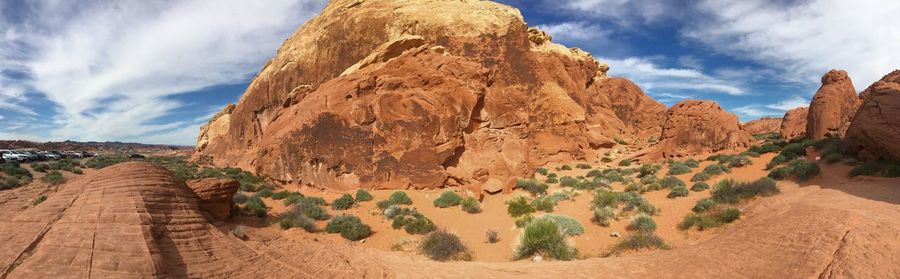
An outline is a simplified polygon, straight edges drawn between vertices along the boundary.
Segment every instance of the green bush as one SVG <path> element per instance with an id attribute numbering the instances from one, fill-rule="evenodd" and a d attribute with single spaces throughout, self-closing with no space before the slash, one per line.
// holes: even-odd
<path id="1" fill-rule="evenodd" d="M 550 173 L 546 176 L 549 178 L 556 178 L 559 176 L 555 173 Z"/>
<path id="2" fill-rule="evenodd" d="M 718 213 L 716 217 L 717 219 L 724 223 L 729 223 L 734 221 L 740 218 L 741 212 L 741 210 L 737 208 L 728 208 Z"/>
<path id="3" fill-rule="evenodd" d="M 790 168 L 793 175 L 800 181 L 806 181 L 820 174 L 820 170 L 819 166 L 815 163 L 804 159 L 797 159 L 792 161 L 788 164 L 788 168 Z"/>
<path id="4" fill-rule="evenodd" d="M 532 194 L 532 195 L 536 195 L 545 194 L 549 186 L 536 180 L 532 179 L 516 179 L 516 188 L 524 190 Z"/>
<path id="5" fill-rule="evenodd" d="M 758 154 L 762 154 L 776 152 L 780 150 L 781 149 L 778 145 L 771 143 L 766 143 L 761 146 L 757 145 L 755 145 L 751 146 L 748 150 L 749 151 L 754 152 Z"/>
<path id="6" fill-rule="evenodd" d="M 268 213 L 268 209 L 264 202 L 257 196 L 253 196 L 248 199 L 244 205 L 244 209 L 250 212 L 256 216 L 261 218 L 266 217 L 267 213 Z"/>
<path id="7" fill-rule="evenodd" d="M 328 233 L 339 233 L 343 238 L 354 241 L 368 237 L 371 233 L 371 228 L 362 222 L 358 217 L 351 215 L 341 215 L 333 218 L 326 224 L 325 231 Z"/>
<path id="8" fill-rule="evenodd" d="M 445 208 L 459 205 L 462 200 L 462 197 L 454 192 L 449 190 L 441 193 L 441 195 L 433 201 L 434 206 L 441 208 Z"/>
<path id="9" fill-rule="evenodd" d="M 724 224 L 730 223 L 740 218 L 741 212 L 738 208 L 728 208 L 723 210 L 708 211 L 704 214 L 698 213 L 690 213 L 685 216 L 681 223 L 678 224 L 678 228 L 682 230 L 686 230 L 696 225 L 701 230 L 703 230 L 720 226 Z"/>
<path id="10" fill-rule="evenodd" d="M 373 196 L 370 193 L 370 192 L 365 189 L 358 189 L 355 195 L 355 200 L 358 202 L 366 201 L 370 201 L 373 200 Z"/>
<path id="11" fill-rule="evenodd" d="M 620 194 L 617 192 L 608 191 L 604 190 L 598 190 L 594 192 L 594 196 L 592 202 L 592 208 L 603 208 L 605 207 L 618 208 L 619 202 L 621 201 Z"/>
<path id="12" fill-rule="evenodd" d="M 766 196 L 770 196 L 780 192 L 776 185 L 776 181 L 766 176 L 755 181 L 749 182 L 737 182 L 732 179 L 725 179 L 718 182 L 712 192 L 712 199 L 721 203 L 738 203 L 740 200 L 752 198 L 759 195 Z"/>
<path id="13" fill-rule="evenodd" d="M 892 177 L 900 177 L 900 162 L 891 161 L 887 160 L 880 160 L 874 161 L 866 162 L 862 164 L 858 165 L 851 170 L 849 175 L 852 177 L 863 175 L 869 176 Z"/>
<path id="14" fill-rule="evenodd" d="M 554 211 L 556 205 L 556 201 L 547 196 L 541 196 L 531 201 L 531 206 L 538 210 L 550 213 Z"/>
<path id="15" fill-rule="evenodd" d="M 345 210 L 353 207 L 354 205 L 354 201 L 353 197 L 349 194 L 344 194 L 339 198 L 334 200 L 331 204 L 332 209 L 335 210 Z"/>
<path id="16" fill-rule="evenodd" d="M 667 198 L 674 199 L 672 198 L 683 197 L 687 197 L 689 193 L 688 189 L 686 187 L 682 186 L 678 186 L 673 188 L 672 188 L 671 192 L 667 195 Z"/>
<path id="17" fill-rule="evenodd" d="M 633 233 L 623 238 L 612 248 L 610 254 L 618 254 L 624 251 L 629 250 L 654 249 L 669 249 L 669 246 L 658 236 L 652 233 Z"/>
<path id="18" fill-rule="evenodd" d="M 615 138 L 616 143 L 620 144 L 621 145 L 628 145 L 628 142 L 623 139 L 619 138 Z"/>
<path id="19" fill-rule="evenodd" d="M 697 213 L 701 213 L 712 208 L 716 206 L 717 203 L 712 199 L 708 198 L 701 198 L 692 209 L 692 211 Z"/>
<path id="20" fill-rule="evenodd" d="M 33 178 L 33 175 L 27 169 L 21 168 L 19 164 L 15 162 L 7 162 L 2 165 L 2 172 L 7 175 L 13 177 L 18 177 L 21 181 L 21 177 Z"/>
<path id="21" fill-rule="evenodd" d="M 709 174 L 705 172 L 699 172 L 695 174 L 694 174 L 692 178 L 691 177 L 691 182 L 700 182 L 708 180 L 710 178 L 710 174 Z"/>
<path id="22" fill-rule="evenodd" d="M 47 200 L 47 196 L 45 195 L 41 195 L 31 203 L 33 204 L 31 205 L 35 206 Z"/>
<path id="23" fill-rule="evenodd" d="M 274 195 L 273 190 L 268 188 L 265 188 L 260 190 L 255 194 L 257 195 L 264 198 L 268 198 L 273 196 Z"/>
<path id="24" fill-rule="evenodd" d="M 548 177 L 544 182 L 548 184 L 555 184 L 559 182 L 557 178 L 555 177 Z"/>
<path id="25" fill-rule="evenodd" d="M 592 168 L 590 164 L 584 163 L 578 163 L 577 165 L 576 163 L 576 168 L 583 169 L 590 169 Z"/>
<path id="26" fill-rule="evenodd" d="M 525 258 L 535 254 L 540 254 L 548 258 L 560 260 L 571 260 L 576 257 L 577 251 L 566 242 L 565 237 L 563 233 L 556 222 L 548 219 L 538 219 L 529 223 L 525 228 L 516 251 L 516 258 L 519 259 Z"/>
<path id="27" fill-rule="evenodd" d="M 661 165 L 651 164 L 643 164 L 645 165 L 641 165 L 638 169 L 639 174 L 638 177 L 644 177 L 648 175 L 653 175 L 657 173 L 661 168 Z"/>
<path id="28" fill-rule="evenodd" d="M 396 191 L 391 194 L 387 200 L 380 201 L 376 204 L 379 209 L 385 209 L 391 205 L 410 205 L 414 202 L 410 199 L 405 192 L 400 191 Z"/>
<path id="29" fill-rule="evenodd" d="M 752 165 L 752 160 L 749 159 L 747 155 L 739 154 L 741 155 L 727 154 L 720 154 L 709 157 L 708 160 L 716 161 L 722 165 L 730 168 L 747 166 L 748 165 Z"/>
<path id="30" fill-rule="evenodd" d="M 648 175 L 640 178 L 640 182 L 645 185 L 653 184 L 654 183 L 658 182 L 659 178 L 654 175 Z"/>
<path id="31" fill-rule="evenodd" d="M 80 175 L 83 174 L 83 170 L 80 168 L 74 168 L 70 171 L 74 174 Z"/>
<path id="32" fill-rule="evenodd" d="M 423 215 L 417 212 L 414 212 L 410 215 L 400 215 L 393 217 L 392 228 L 398 229 L 402 227 L 407 233 L 412 234 L 425 234 L 434 231 L 436 228 L 432 221 Z"/>
<path id="33" fill-rule="evenodd" d="M 698 168 L 700 164 L 698 163 L 700 162 L 694 159 L 689 159 L 685 161 L 684 164 L 693 169 L 694 168 Z"/>
<path id="34" fill-rule="evenodd" d="M 778 180 L 781 180 L 786 178 L 791 174 L 792 170 L 791 168 L 787 167 L 779 167 L 774 169 L 769 172 L 768 177 Z"/>
<path id="35" fill-rule="evenodd" d="M 684 182 L 679 179 L 675 177 L 670 175 L 671 176 L 667 176 L 660 180 L 660 185 L 665 188 L 684 187 L 686 186 L 685 182 Z"/>
<path id="36" fill-rule="evenodd" d="M 725 173 L 730 173 L 730 168 L 729 170 L 726 166 L 719 164 L 712 164 L 714 165 L 710 165 L 705 168 L 704 167 L 703 173 L 704 173 L 711 176 L 714 175 L 719 175 Z"/>
<path id="37" fill-rule="evenodd" d="M 569 176 L 564 176 L 560 178 L 560 186 L 565 187 L 573 187 L 578 181 L 575 179 Z"/>
<path id="38" fill-rule="evenodd" d="M 556 222 L 561 232 L 562 233 L 567 236 L 574 236 L 579 235 L 584 233 L 584 228 L 580 222 L 573 218 L 569 216 L 556 214 L 546 214 L 537 219 L 548 219 Z"/>
<path id="39" fill-rule="evenodd" d="M 560 167 L 562 171 L 563 170 L 572 170 L 572 167 L 568 165 L 564 165 Z"/>
<path id="40" fill-rule="evenodd" d="M 589 177 L 596 177 L 601 176 L 603 175 L 601 170 L 599 169 L 595 169 L 590 171 L 584 176 Z"/>
<path id="41" fill-rule="evenodd" d="M 610 157 L 602 157 L 601 160 L 601 162 L 606 163 L 610 163 L 614 160 Z"/>
<path id="42" fill-rule="evenodd" d="M 539 168 L 536 168 L 536 173 L 538 173 L 542 175 L 547 176 L 549 174 L 549 170 L 545 168 L 541 167 L 537 167 Z"/>
<path id="43" fill-rule="evenodd" d="M 781 154 L 774 156 L 768 164 L 767 163 L 766 170 L 767 170 L 771 169 L 779 165 L 788 161 L 790 159 Z"/>
<path id="44" fill-rule="evenodd" d="M 327 212 L 327 210 L 322 206 L 324 203 L 324 199 L 317 197 L 302 197 L 292 204 L 293 207 L 295 207 L 306 216 L 312 219 L 317 220 L 325 220 L 331 217 Z M 286 201 L 292 198 L 290 197 Z"/>
<path id="45" fill-rule="evenodd" d="M 419 248 L 421 252 L 432 260 L 443 261 L 454 259 L 459 260 L 468 260 L 472 257 L 467 253 L 468 249 L 463 245 L 458 236 L 443 230 L 437 230 L 425 236 L 422 241 Z"/>
<path id="46" fill-rule="evenodd" d="M 606 227 L 610 226 L 610 220 L 615 217 L 615 212 L 613 208 L 607 206 L 602 208 L 593 208 L 593 214 L 592 221 L 597 224 Z"/>
<path id="47" fill-rule="evenodd" d="M 629 160 L 623 160 L 618 163 L 619 166 L 624 166 L 626 167 L 631 165 L 631 161 Z"/>
<path id="48" fill-rule="evenodd" d="M 474 198 L 470 197 L 467 197 L 460 202 L 461 208 L 464 211 L 472 214 L 479 213 L 482 211 L 481 206 L 478 200 Z"/>
<path id="49" fill-rule="evenodd" d="M 130 161 L 131 159 L 124 156 L 97 156 L 89 159 L 85 162 L 84 166 L 88 168 L 101 169 L 113 165 L 123 162 Z"/>
<path id="50" fill-rule="evenodd" d="M 295 205 L 290 207 L 287 211 L 279 216 L 279 224 L 281 228 L 286 230 L 292 228 L 300 228 L 308 232 L 315 232 L 315 225 L 314 220 L 305 215 L 302 207 Z"/>
<path id="51" fill-rule="evenodd" d="M 508 206 L 508 213 L 513 217 L 517 217 L 535 212 L 535 208 L 531 205 L 527 198 L 522 196 L 517 196 L 505 202 Z"/>
<path id="52" fill-rule="evenodd" d="M 705 182 L 702 181 L 694 183 L 690 189 L 692 191 L 697 191 L 697 192 L 709 189 L 711 187 Z"/>
<path id="53" fill-rule="evenodd" d="M 779 154 L 788 160 L 799 157 L 806 156 L 806 148 L 803 144 L 797 143 L 791 143 L 782 148 L 781 152 Z"/>
<path id="54" fill-rule="evenodd" d="M 690 167 L 683 163 L 677 163 L 675 164 L 670 164 L 670 166 L 668 174 L 669 176 L 689 173 L 693 170 Z"/>
<path id="55" fill-rule="evenodd" d="M 284 190 L 285 191 L 281 191 L 273 193 L 271 197 L 274 200 L 282 200 L 286 198 L 290 195 L 291 192 Z"/>
<path id="56" fill-rule="evenodd" d="M 34 171 L 41 172 L 47 172 L 49 168 L 49 165 L 45 164 L 37 163 L 33 164 L 32 163 L 32 168 Z"/>
<path id="57" fill-rule="evenodd" d="M 59 185 L 65 183 L 67 180 L 60 172 L 56 171 L 52 171 L 40 179 L 47 184 L 54 185 Z"/>
<path id="58" fill-rule="evenodd" d="M 638 214 L 634 216 L 629 220 L 629 229 L 636 230 L 643 233 L 653 233 L 656 228 L 656 224 L 652 217 L 648 215 L 644 214 Z"/>
<path id="59" fill-rule="evenodd" d="M 243 204 L 248 200 L 248 196 L 242 192 L 236 192 L 233 196 L 233 202 L 236 204 Z"/>

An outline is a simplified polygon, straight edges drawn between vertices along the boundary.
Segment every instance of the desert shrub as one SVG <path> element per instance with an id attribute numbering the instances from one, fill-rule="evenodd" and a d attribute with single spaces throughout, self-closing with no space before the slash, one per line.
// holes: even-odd
<path id="1" fill-rule="evenodd" d="M 590 169 L 592 168 L 590 164 L 584 163 L 578 163 L 577 165 L 576 163 L 576 168 L 581 169 Z"/>
<path id="2" fill-rule="evenodd" d="M 625 188 L 624 191 L 629 192 L 633 192 L 642 193 L 646 192 L 646 189 L 642 185 L 635 183 L 628 183 Z"/>
<path id="3" fill-rule="evenodd" d="M 403 228 L 407 233 L 412 234 L 425 234 L 434 231 L 436 228 L 432 221 L 420 213 L 416 212 L 411 213 L 413 214 L 406 215 L 402 214 L 394 217 L 392 221 L 392 228 L 396 229 Z"/>
<path id="4" fill-rule="evenodd" d="M 508 206 L 508 213 L 513 217 L 517 217 L 535 212 L 535 208 L 532 206 L 527 198 L 522 196 L 517 196 L 505 202 Z"/>
<path id="5" fill-rule="evenodd" d="M 47 172 L 49 169 L 49 165 L 45 164 L 37 163 L 33 164 L 32 163 L 32 168 L 34 171 L 41 172 Z"/>
<path id="6" fill-rule="evenodd" d="M 685 183 L 681 180 L 675 177 L 670 175 L 671 176 L 667 176 L 660 180 L 660 185 L 663 187 L 667 188 L 682 187 L 686 187 Z"/>
<path id="7" fill-rule="evenodd" d="M 692 171 L 690 167 L 683 163 L 678 162 L 678 163 L 668 165 L 670 166 L 668 174 L 669 176 L 673 175 L 677 175 L 689 173 Z"/>
<path id="8" fill-rule="evenodd" d="M 712 199 L 708 198 L 701 198 L 692 209 L 692 211 L 697 213 L 701 213 L 716 206 L 717 203 Z"/>
<path id="9" fill-rule="evenodd" d="M 684 164 L 691 168 L 698 168 L 700 164 L 698 163 L 700 162 L 694 159 L 689 159 L 685 161 Z"/>
<path id="10" fill-rule="evenodd" d="M 710 178 L 710 174 L 709 174 L 705 172 L 699 172 L 695 174 L 694 174 L 691 179 L 691 182 L 700 182 L 708 180 Z"/>
<path id="11" fill-rule="evenodd" d="M 578 193 L 574 191 L 570 191 L 562 190 L 554 193 L 548 196 L 547 198 L 555 203 L 558 203 L 559 201 L 568 200 L 574 199 L 574 196 Z"/>
<path id="12" fill-rule="evenodd" d="M 538 210 L 550 213 L 551 212 L 553 212 L 556 205 L 556 201 L 547 196 L 541 196 L 531 201 L 531 206 L 536 210 Z"/>
<path id="13" fill-rule="evenodd" d="M 710 186 L 705 182 L 702 181 L 694 183 L 690 189 L 692 191 L 697 191 L 697 192 L 705 190 L 710 188 Z"/>
<path id="14" fill-rule="evenodd" d="M 595 169 L 590 171 L 584 176 L 589 177 L 596 177 L 601 176 L 603 175 L 601 170 L 597 169 Z"/>
<path id="15" fill-rule="evenodd" d="M 819 166 L 815 163 L 804 159 L 797 159 L 792 161 L 788 164 L 788 168 L 790 168 L 793 175 L 800 181 L 805 181 L 810 179 L 820 174 L 820 170 Z"/>
<path id="16" fill-rule="evenodd" d="M 0 176 L 0 190 L 3 190 L 15 188 L 20 186 L 20 181 L 18 178 L 9 176 Z"/>
<path id="17" fill-rule="evenodd" d="M 727 167 L 731 168 L 738 167 L 742 167 L 748 165 L 752 165 L 752 161 L 746 155 L 722 154 L 718 154 L 720 155 L 715 155 L 708 158 L 708 160 L 716 161 L 720 164 Z"/>
<path id="18" fill-rule="evenodd" d="M 306 216 L 314 220 L 325 220 L 331 217 L 328 213 L 326 209 L 321 206 L 325 203 L 321 198 L 315 197 L 302 197 L 290 206 L 293 208 L 296 208 Z"/>
<path id="19" fill-rule="evenodd" d="M 736 208 L 728 208 L 724 210 L 717 213 L 716 218 L 720 221 L 724 223 L 729 223 L 734 221 L 740 218 L 741 213 L 740 209 Z"/>
<path id="20" fill-rule="evenodd" d="M 54 185 L 59 185 L 65 183 L 67 180 L 60 172 L 56 171 L 52 171 L 40 179 L 47 184 Z"/>
<path id="21" fill-rule="evenodd" d="M 542 175 L 547 176 L 549 172 L 549 170 L 545 168 L 541 167 L 537 167 L 539 168 L 536 168 L 536 173 L 538 173 Z"/>
<path id="22" fill-rule="evenodd" d="M 355 194 L 355 200 L 358 202 L 366 201 L 370 201 L 374 199 L 370 192 L 365 189 L 358 189 L 356 193 Z"/>
<path id="23" fill-rule="evenodd" d="M 558 176 L 559 175 L 555 173 L 551 173 L 546 176 L 549 178 L 557 178 Z"/>
<path id="24" fill-rule="evenodd" d="M 606 227 L 610 226 L 610 220 L 615 217 L 615 212 L 613 208 L 607 206 L 602 208 L 594 208 L 593 211 L 592 221 L 597 224 Z"/>
<path id="25" fill-rule="evenodd" d="M 777 180 L 781 180 L 786 178 L 791 174 L 792 170 L 791 168 L 787 167 L 779 167 L 770 171 L 768 175 L 767 176 L 769 177 Z"/>
<path id="26" fill-rule="evenodd" d="M 401 191 L 396 191 L 391 194 L 387 200 L 380 201 L 375 205 L 380 209 L 385 209 L 391 205 L 410 205 L 413 203 L 406 193 Z"/>
<path id="27" fill-rule="evenodd" d="M 279 216 L 279 224 L 281 228 L 286 230 L 292 228 L 300 228 L 308 232 L 315 232 L 315 225 L 314 220 L 305 215 L 302 207 L 295 205 L 290 207 L 287 211 Z"/>
<path id="28" fill-rule="evenodd" d="M 678 186 L 673 188 L 672 188 L 671 192 L 667 195 L 667 198 L 673 199 L 674 198 L 680 197 L 684 197 L 688 196 L 689 192 L 687 188 L 683 186 Z"/>
<path id="29" fill-rule="evenodd" d="M 628 142 L 623 139 L 619 138 L 615 138 L 616 143 L 620 144 L 621 145 L 628 145 Z"/>
<path id="30" fill-rule="evenodd" d="M 257 196 L 252 196 L 246 201 L 244 205 L 244 209 L 249 212 L 256 216 L 261 218 L 266 216 L 268 212 L 268 209 L 264 202 Z"/>
<path id="31" fill-rule="evenodd" d="M 516 179 L 516 188 L 524 190 L 532 194 L 532 195 L 536 195 L 545 194 L 548 188 L 548 185 L 533 179 Z"/>
<path id="32" fill-rule="evenodd" d="M 499 242 L 500 239 L 498 231 L 491 229 L 487 229 L 485 232 L 485 242 L 488 243 L 494 243 Z"/>
<path id="33" fill-rule="evenodd" d="M 577 182 L 577 180 L 569 176 L 564 176 L 560 178 L 560 186 L 566 187 L 570 187 L 574 186 Z"/>
<path id="34" fill-rule="evenodd" d="M 516 219 L 515 222 L 515 226 L 518 228 L 523 228 L 533 221 L 534 217 L 530 214 L 528 214 Z"/>
<path id="35" fill-rule="evenodd" d="M 617 164 L 620 166 L 626 167 L 631 165 L 631 161 L 629 160 L 622 160 Z"/>
<path id="36" fill-rule="evenodd" d="M 703 173 L 704 173 L 710 176 L 715 175 L 719 175 L 725 173 L 730 173 L 730 168 L 729 170 L 726 166 L 719 164 L 712 164 L 714 165 L 710 165 L 705 168 L 704 167 Z"/>
<path id="37" fill-rule="evenodd" d="M 350 208 L 354 206 L 354 201 L 353 197 L 349 194 L 344 194 L 339 198 L 335 199 L 331 204 L 332 209 L 335 210 L 345 210 Z"/>
<path id="38" fill-rule="evenodd" d="M 236 204 L 243 204 L 248 200 L 248 196 L 242 192 L 236 192 L 233 196 L 233 202 Z"/>
<path id="39" fill-rule="evenodd" d="M 624 251 L 629 250 L 654 249 L 669 249 L 669 246 L 658 236 L 652 233 L 634 233 L 628 235 L 620 240 L 611 250 L 610 254 L 618 254 Z"/>
<path id="40" fill-rule="evenodd" d="M 268 198 L 273 196 L 274 194 L 272 190 L 267 188 L 265 188 L 260 190 L 255 194 L 261 197 Z"/>
<path id="41" fill-rule="evenodd" d="M 445 208 L 459 205 L 462 199 L 462 197 L 454 192 L 449 190 L 441 193 L 441 195 L 433 201 L 434 206 L 441 208 Z"/>
<path id="42" fill-rule="evenodd" d="M 645 185 L 648 185 L 653 183 L 658 182 L 659 178 L 654 175 L 648 175 L 640 178 L 640 182 Z"/>
<path id="43" fill-rule="evenodd" d="M 555 177 L 550 177 L 546 179 L 545 180 L 544 182 L 548 184 L 555 184 L 559 182 L 557 178 Z"/>
<path id="44" fill-rule="evenodd" d="M 35 199 L 32 203 L 33 206 L 35 206 L 47 200 L 47 196 L 45 195 L 40 195 L 39 197 Z"/>
<path id="45" fill-rule="evenodd" d="M 2 172 L 8 176 L 17 177 L 21 179 L 21 177 L 26 177 L 33 178 L 33 175 L 27 169 L 21 168 L 19 164 L 15 162 L 7 162 L 2 165 Z"/>
<path id="46" fill-rule="evenodd" d="M 481 210 L 481 205 L 477 199 L 471 197 L 467 197 L 460 202 L 461 208 L 464 211 L 471 214 L 480 213 L 482 209 Z"/>
<path id="47" fill-rule="evenodd" d="M 564 215 L 556 214 L 546 214 L 537 219 L 548 219 L 556 222 L 560 230 L 564 235 L 569 236 L 574 236 L 579 235 L 584 233 L 584 228 L 581 223 L 572 217 Z"/>
<path id="48" fill-rule="evenodd" d="M 604 173 L 605 178 L 612 182 L 624 182 L 625 178 L 619 171 L 615 170 L 608 170 L 608 171 Z"/>
<path id="49" fill-rule="evenodd" d="M 893 177 L 900 177 L 900 162 L 885 160 L 874 161 L 866 162 L 862 164 L 858 165 L 852 169 L 849 174 L 852 177 L 863 175 L 870 176 Z"/>
<path id="50" fill-rule="evenodd" d="M 454 259 L 457 260 L 468 260 L 471 258 L 468 253 L 468 249 L 463 245 L 458 236 L 443 230 L 437 230 L 426 235 L 423 239 L 419 248 L 422 253 L 432 260 L 443 261 Z"/>
<path id="51" fill-rule="evenodd" d="M 390 206 L 385 209 L 384 208 L 383 214 L 386 219 L 392 219 L 397 216 L 401 214 L 401 207 L 397 205 L 390 205 Z"/>
<path id="52" fill-rule="evenodd" d="M 561 170 L 572 170 L 572 167 L 568 165 L 563 165 L 559 168 L 561 168 Z"/>
<path id="53" fill-rule="evenodd" d="M 602 159 L 601 157 L 601 162 L 606 163 L 610 163 L 614 160 L 610 157 L 603 157 Z"/>
<path id="54" fill-rule="evenodd" d="M 281 191 L 273 193 L 270 197 L 274 200 L 282 200 L 286 198 L 290 195 L 291 192 L 284 190 L 286 191 Z"/>
<path id="55" fill-rule="evenodd" d="M 624 202 L 625 206 L 623 207 L 623 211 L 629 211 L 636 210 L 640 213 L 644 213 L 650 215 L 655 215 L 660 211 L 641 195 L 633 192 L 627 192 L 623 193 L 618 193 L 618 200 Z"/>
<path id="56" fill-rule="evenodd" d="M 598 190 L 594 192 L 594 196 L 592 202 L 592 208 L 603 208 L 605 207 L 618 208 L 619 202 L 621 201 L 620 194 L 617 192 L 608 191 L 604 190 Z"/>
<path id="57" fill-rule="evenodd" d="M 528 257 L 535 254 L 540 254 L 546 257 L 559 260 L 570 260 L 575 258 L 577 251 L 566 242 L 565 237 L 558 224 L 552 220 L 546 219 L 538 219 L 529 223 L 525 228 L 516 251 L 516 258 L 520 259 Z"/>
<path id="58" fill-rule="evenodd" d="M 325 231 L 328 233 L 339 233 L 343 238 L 354 241 L 368 237 L 371 233 L 371 228 L 365 224 L 357 217 L 353 215 L 341 215 L 333 218 L 326 224 Z"/>
<path id="59" fill-rule="evenodd" d="M 63 170 L 71 172 L 75 167 L 80 165 L 80 163 L 76 161 L 69 159 L 63 159 L 51 162 L 46 166 L 50 169 L 53 170 Z"/>
<path id="60" fill-rule="evenodd" d="M 786 158 L 788 160 L 799 157 L 806 156 L 806 147 L 801 143 L 791 143 L 782 148 L 781 152 L 779 154 Z"/>
<path id="61" fill-rule="evenodd" d="M 767 170 L 775 167 L 790 160 L 790 159 L 781 154 L 774 156 L 767 165 L 766 168 Z"/>
<path id="62" fill-rule="evenodd" d="M 780 150 L 780 147 L 778 145 L 771 143 L 766 143 L 760 146 L 758 145 L 754 145 L 749 148 L 748 151 L 754 152 L 758 154 L 763 154 L 768 153 L 775 152 Z"/>
<path id="63" fill-rule="evenodd" d="M 74 168 L 70 171 L 74 174 L 80 175 L 83 174 L 83 170 L 80 168 Z"/>
<path id="64" fill-rule="evenodd" d="M 661 165 L 653 164 L 645 164 L 640 166 L 638 170 L 639 174 L 638 177 L 644 177 L 648 175 L 653 175 L 657 173 L 661 168 Z"/>
<path id="65" fill-rule="evenodd" d="M 656 224 L 652 217 L 648 215 L 644 214 L 638 214 L 634 216 L 629 220 L 629 229 L 636 230 L 643 233 L 650 233 L 654 232 L 656 228 Z"/>
<path id="66" fill-rule="evenodd" d="M 712 199 L 721 203 L 738 203 L 740 200 L 752 198 L 759 195 L 768 196 L 776 194 L 780 192 L 776 185 L 776 181 L 768 177 L 764 177 L 757 180 L 749 182 L 737 182 L 732 179 L 725 179 L 718 182 L 712 192 Z"/>
<path id="67" fill-rule="evenodd" d="M 687 230 L 694 226 L 698 226 L 698 229 L 703 230 L 720 226 L 724 224 L 730 223 L 740 218 L 741 212 L 738 208 L 728 208 L 723 210 L 706 211 L 706 213 L 690 213 L 686 215 L 677 227 L 682 230 Z"/>

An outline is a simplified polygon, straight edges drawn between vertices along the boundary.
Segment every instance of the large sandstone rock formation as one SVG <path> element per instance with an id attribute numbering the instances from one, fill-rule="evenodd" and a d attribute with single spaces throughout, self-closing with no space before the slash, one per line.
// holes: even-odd
<path id="1" fill-rule="evenodd" d="M 664 108 L 627 80 L 606 77 L 607 66 L 580 49 L 554 44 L 546 33 L 527 26 L 517 9 L 488 1 L 374 0 L 370 1 L 340 0 L 331 2 L 322 13 L 302 26 L 288 39 L 255 78 L 230 115 L 227 133 L 216 137 L 207 135 L 208 143 L 199 142 L 195 158 L 210 158 L 214 164 L 250 169 L 284 182 L 336 189 L 368 188 L 431 188 L 452 185 L 481 184 L 492 178 L 529 175 L 534 166 L 553 161 L 583 160 L 598 148 L 615 145 L 613 138 L 633 139 L 656 134 L 662 123 Z"/>
<path id="2" fill-rule="evenodd" d="M 782 139 L 787 140 L 801 139 L 806 137 L 806 131 L 809 108 L 807 107 L 799 107 L 787 111 L 783 117 L 780 132 Z"/>
<path id="3" fill-rule="evenodd" d="M 196 150 L 200 150 L 205 149 L 209 142 L 216 139 L 221 136 L 225 135 L 229 132 L 231 114 L 235 107 L 233 104 L 228 104 L 223 110 L 212 116 L 208 123 L 201 126 L 196 146 Z"/>
<path id="4" fill-rule="evenodd" d="M 763 117 L 758 119 L 752 120 L 741 125 L 742 129 L 743 129 L 752 135 L 758 134 L 775 133 L 779 133 L 781 128 L 782 122 L 782 118 L 767 117 Z"/>
<path id="5" fill-rule="evenodd" d="M 818 90 L 810 103 L 807 122 L 806 135 L 810 138 L 817 140 L 829 137 L 836 137 L 843 138 L 851 120 L 861 103 L 850 78 L 844 70 L 832 70 L 822 76 L 822 85 Z"/>
<path id="6" fill-rule="evenodd" d="M 857 153 L 861 157 L 867 159 L 878 159 L 882 158 L 894 160 L 900 160 L 900 70 L 895 70 L 870 86 L 865 91 L 865 100 L 853 119 L 847 131 L 845 142 L 851 152 Z"/>
<path id="7" fill-rule="evenodd" d="M 208 178 L 193 180 L 187 182 L 188 187 L 198 196 L 198 203 L 200 207 L 208 212 L 215 218 L 219 220 L 224 220 L 230 217 L 231 210 L 233 206 L 233 196 L 240 187 L 240 183 L 232 179 Z"/>
<path id="8" fill-rule="evenodd" d="M 691 155 L 746 148 L 752 143 L 753 139 L 750 134 L 742 129 L 737 116 L 722 109 L 718 103 L 712 101 L 684 100 L 675 105 L 668 110 L 666 120 L 663 126 L 660 142 L 651 150 L 645 154 L 638 154 L 637 157 L 643 160 L 657 160 L 663 158 L 681 157 Z"/>

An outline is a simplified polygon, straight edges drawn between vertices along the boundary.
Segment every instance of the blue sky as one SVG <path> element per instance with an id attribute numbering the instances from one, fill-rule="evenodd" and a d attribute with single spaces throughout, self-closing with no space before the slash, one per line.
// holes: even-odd
<path id="1" fill-rule="evenodd" d="M 326 0 L 206 1 L 38 1 L 0 0 L 0 139 L 61 140 L 106 140 L 193 145 L 201 124 L 225 104 L 236 102 L 253 76 L 296 28 L 323 8 Z M 781 116 L 787 109 L 808 103 L 819 84 L 819 77 L 831 68 L 847 69 L 859 91 L 900 65 L 900 0 L 819 0 L 795 1 L 745 0 L 656 1 L 652 0 L 503 0 L 499 1 L 519 8 L 529 24 L 549 32 L 557 43 L 586 50 L 611 66 L 610 75 L 630 78 L 656 99 L 669 105 L 685 98 L 713 99 L 746 121 L 763 116 Z"/>

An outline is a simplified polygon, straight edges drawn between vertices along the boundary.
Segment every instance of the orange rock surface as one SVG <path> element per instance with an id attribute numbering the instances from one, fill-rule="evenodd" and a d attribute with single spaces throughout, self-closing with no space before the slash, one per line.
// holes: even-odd
<path id="1" fill-rule="evenodd" d="M 851 152 L 858 153 L 860 157 L 867 159 L 883 159 L 900 160 L 900 118 L 900 70 L 895 70 L 866 89 L 865 100 L 853 119 L 849 127 L 845 138 L 845 142 Z"/>
<path id="2" fill-rule="evenodd" d="M 807 121 L 806 134 L 809 138 L 817 140 L 829 137 L 834 137 L 843 138 L 851 120 L 861 103 L 860 99 L 857 95 L 851 80 L 845 70 L 832 70 L 822 76 L 822 85 L 818 90 L 810 103 Z"/>
<path id="3" fill-rule="evenodd" d="M 791 140 L 804 138 L 806 134 L 807 121 L 809 109 L 808 107 L 797 107 L 786 112 L 783 118 L 780 131 L 783 140 Z"/>
<path id="4" fill-rule="evenodd" d="M 742 129 L 743 129 L 752 135 L 756 134 L 775 133 L 779 133 L 782 125 L 782 118 L 766 117 L 757 119 L 741 124 Z"/>

